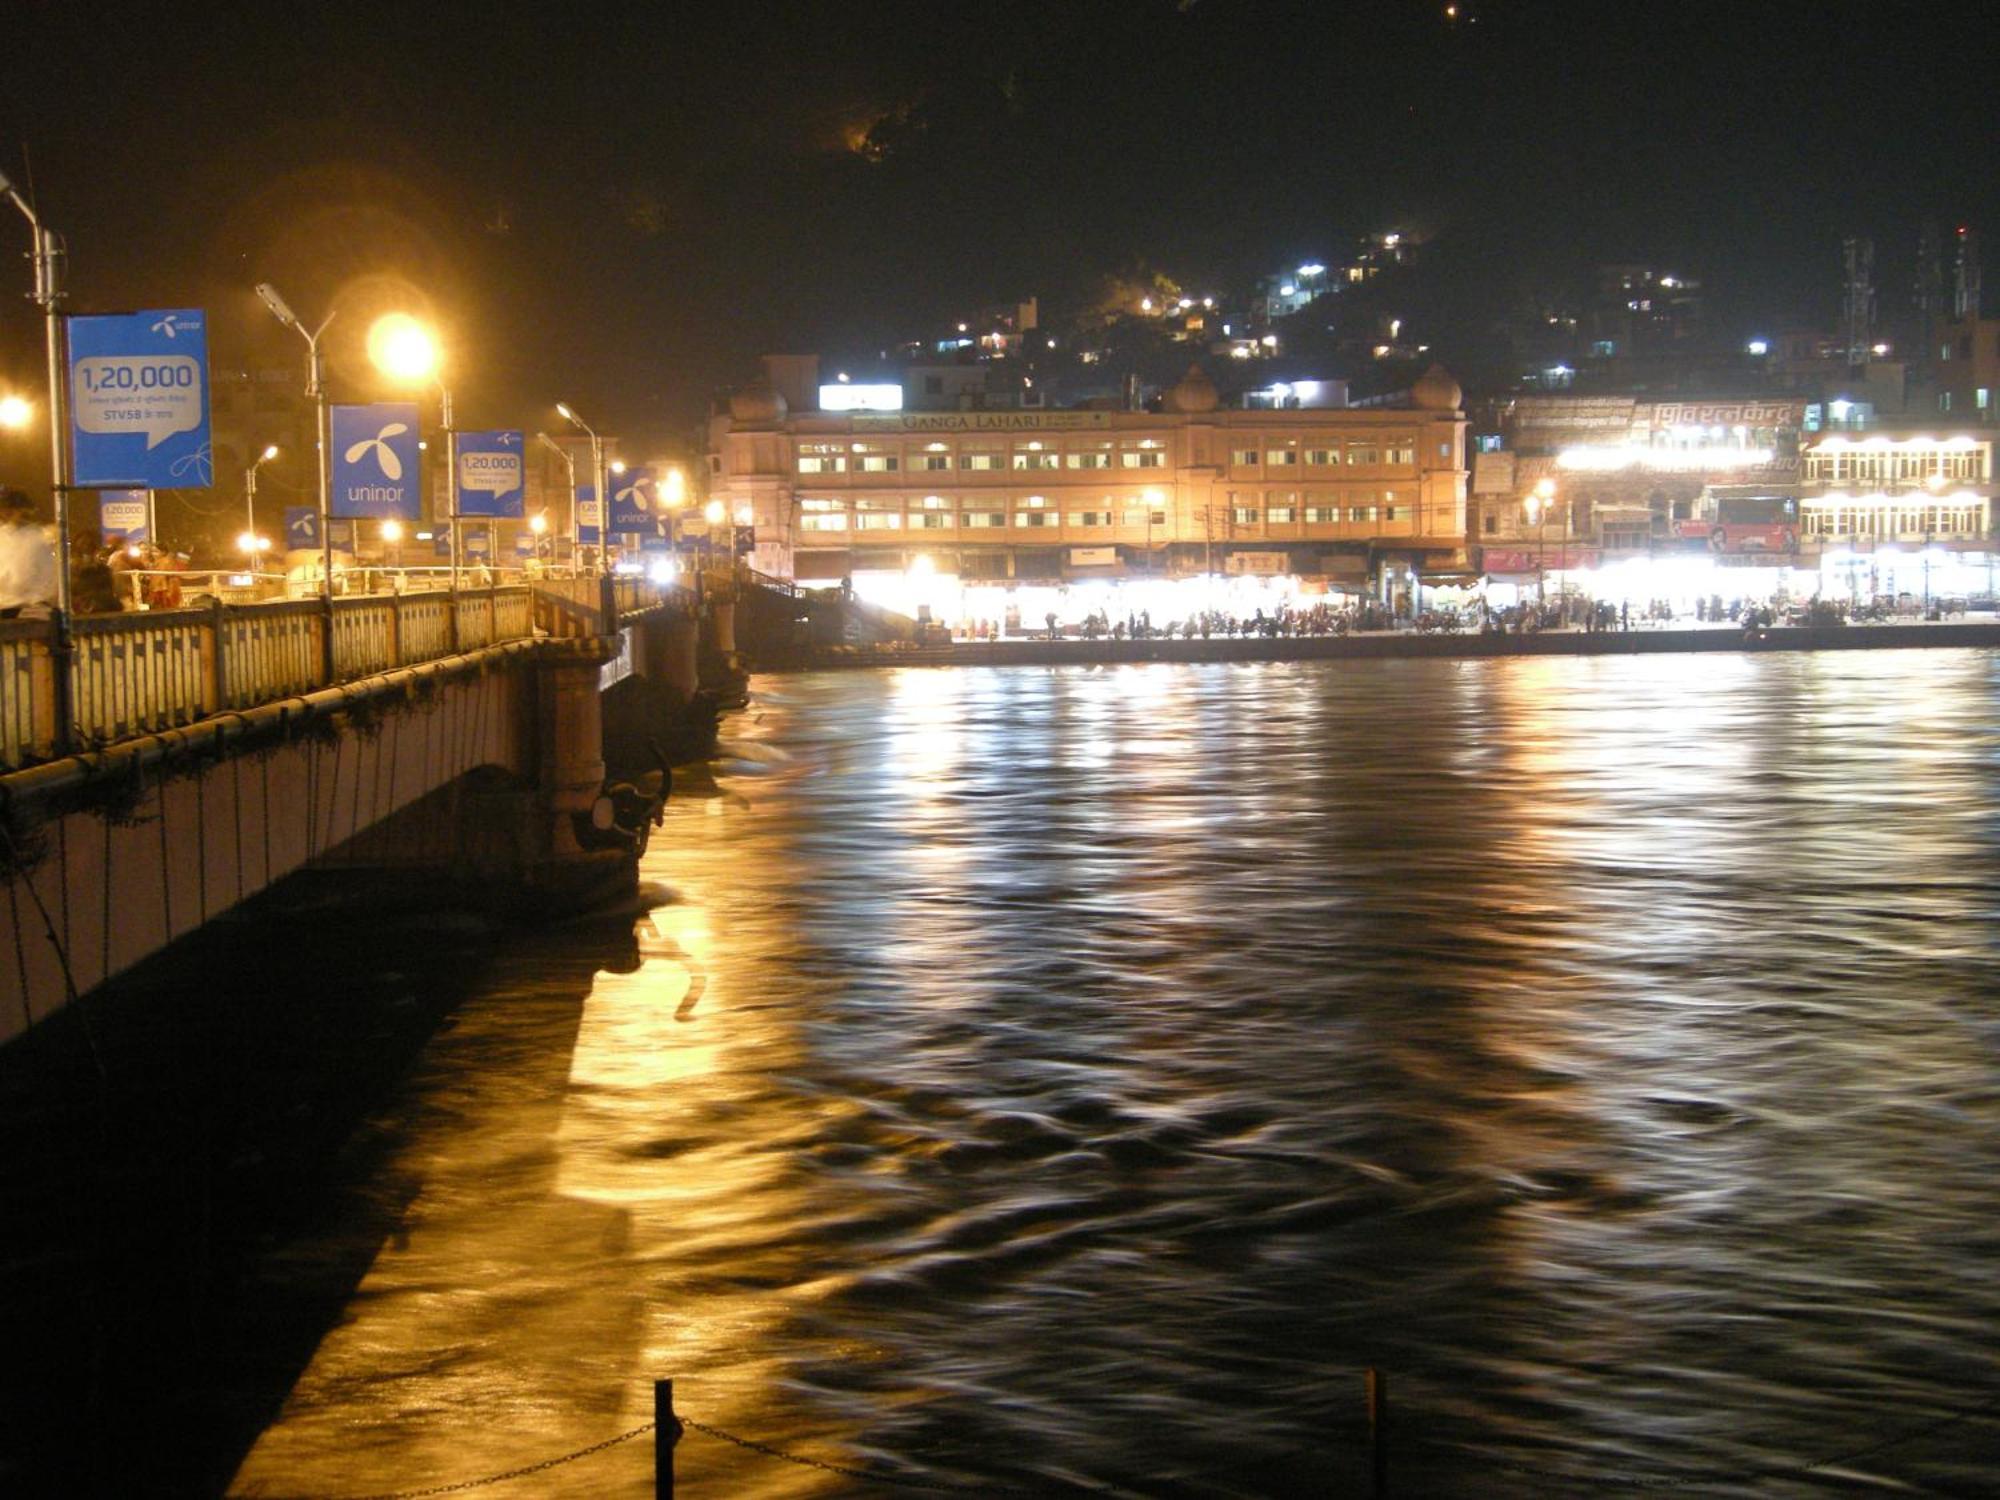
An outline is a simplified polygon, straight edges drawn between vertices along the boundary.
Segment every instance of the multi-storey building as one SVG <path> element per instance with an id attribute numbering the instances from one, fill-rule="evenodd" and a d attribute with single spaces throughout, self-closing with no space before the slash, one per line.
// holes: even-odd
<path id="1" fill-rule="evenodd" d="M 1316 577 L 1393 592 L 1411 577 L 1463 565 L 1466 471 L 1460 388 L 1440 367 L 1420 378 L 1401 407 L 1224 409 L 1212 381 L 1197 367 L 1166 393 L 1158 411 L 1112 409 L 841 412 L 799 409 L 768 381 L 738 392 L 711 421 L 709 490 L 732 510 L 754 518 L 757 567 L 800 580 L 837 580 L 923 568 L 969 580 L 1059 582 L 1071 579 L 1246 574 Z M 792 399 L 809 398 L 810 384 L 792 380 Z"/>

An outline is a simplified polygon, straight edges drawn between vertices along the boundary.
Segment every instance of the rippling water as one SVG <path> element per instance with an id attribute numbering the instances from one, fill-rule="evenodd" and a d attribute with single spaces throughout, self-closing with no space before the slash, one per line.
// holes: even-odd
<path id="1" fill-rule="evenodd" d="M 353 1493 L 463 1479 L 577 1448 L 646 1420 L 653 1376 L 672 1375 L 685 1412 L 729 1431 L 844 1466 L 1047 1493 L 1073 1482 L 1131 1495 L 1354 1494 L 1363 1480 L 1362 1367 L 1389 1371 L 1400 1494 L 1567 1494 L 1562 1476 L 1670 1476 L 1705 1494 L 1821 1494 L 1828 1479 L 1967 1495 L 1991 1484 L 1999 1423 L 1966 1420 L 1808 1475 L 1748 1478 L 1852 1453 L 2000 1393 L 2000 998 L 2000 658 L 1942 651 L 1100 669 L 919 670 L 760 679 L 711 787 L 684 788 L 650 853 L 637 952 L 581 985 L 601 933 L 554 934 L 513 951 L 429 1051 L 389 1127 L 404 1141 L 392 1168 L 355 1188 L 396 1220 L 353 1301 L 238 1477 L 236 1493 Z M 744 1497 L 890 1492 L 691 1434 L 679 1451 L 685 1493 Z M 525 1482 L 527 1493 L 649 1493 L 644 1439 Z"/>

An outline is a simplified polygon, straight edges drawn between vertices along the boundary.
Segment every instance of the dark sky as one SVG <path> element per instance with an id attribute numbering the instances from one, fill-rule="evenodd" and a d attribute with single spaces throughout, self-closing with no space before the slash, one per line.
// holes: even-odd
<path id="1" fill-rule="evenodd" d="M 1602 259 L 1668 259 L 1705 278 L 1723 310 L 1813 309 L 1834 295 L 1841 233 L 1874 234 L 1885 283 L 1904 279 L 1921 219 L 2000 230 L 1992 6 L 1824 0 L 1809 4 L 1461 0 L 1457 19 L 1424 0 L 1087 0 L 616 6 L 93 5 L 15 0 L 0 63 L 0 165 L 18 180 L 27 146 L 42 211 L 70 237 L 77 309 L 186 304 L 211 309 L 218 365 L 255 340 L 273 358 L 293 356 L 248 292 L 269 278 L 304 312 L 336 304 L 351 336 L 373 306 L 425 304 L 449 327 L 463 418 L 542 425 L 559 396 L 627 431 L 662 435 L 698 416 L 712 386 L 747 376 L 759 351 L 884 341 L 955 313 L 1037 292 L 1056 311 L 1101 272 L 1140 261 L 1204 282 L 1336 253 L 1346 237 L 1394 223 L 1419 225 L 1478 250 L 1466 262 L 1560 271 Z M 36 379 L 33 311 L 10 296 L 0 321 L 0 378 Z M 370 395 L 352 345 L 334 346 L 343 394 Z"/>

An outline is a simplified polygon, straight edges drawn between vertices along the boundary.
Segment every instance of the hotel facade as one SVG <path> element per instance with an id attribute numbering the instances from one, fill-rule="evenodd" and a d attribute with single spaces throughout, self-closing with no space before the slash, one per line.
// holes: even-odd
<path id="1" fill-rule="evenodd" d="M 986 586 L 1043 588 L 1090 580 L 1183 579 L 1206 575 L 1279 578 L 1396 599 L 1416 580 L 1464 571 L 1467 477 L 1462 393 L 1448 374 L 1434 367 L 1398 406 L 1227 410 L 1198 366 L 1165 394 L 1158 409 L 819 411 L 811 383 L 773 360 L 771 378 L 736 394 L 710 422 L 709 491 L 755 533 L 754 566 L 773 575 L 819 584 L 924 571 Z"/>

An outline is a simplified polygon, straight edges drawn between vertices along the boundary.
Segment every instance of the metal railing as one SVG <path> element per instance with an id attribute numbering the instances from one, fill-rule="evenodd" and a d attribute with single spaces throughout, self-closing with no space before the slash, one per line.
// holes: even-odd
<path id="1" fill-rule="evenodd" d="M 63 754 L 186 725 L 206 716 L 274 701 L 380 672 L 535 634 L 531 588 L 514 586 L 446 592 L 365 595 L 332 601 L 333 679 L 325 677 L 324 634 L 330 618 L 322 601 L 283 601 L 81 616 L 72 619 L 68 674 L 68 725 L 61 724 L 60 661 L 51 620 L 0 620 L 0 770 L 10 770 Z"/>

